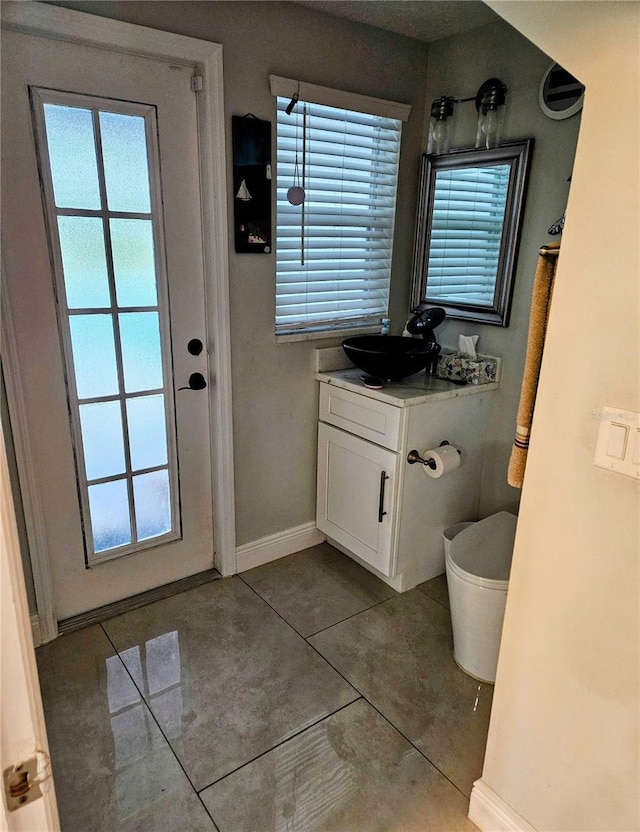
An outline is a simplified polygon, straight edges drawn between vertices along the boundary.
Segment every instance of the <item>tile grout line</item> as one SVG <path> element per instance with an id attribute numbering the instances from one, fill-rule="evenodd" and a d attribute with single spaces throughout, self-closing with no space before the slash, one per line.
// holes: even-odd
<path id="1" fill-rule="evenodd" d="M 165 734 L 143 693 L 139 688 L 128 668 L 112 640 L 101 622 L 97 623 L 104 634 L 124 668 L 128 676 L 135 688 L 138 692 L 151 718 L 157 727 L 176 761 L 183 772 L 187 781 L 212 823 L 214 828 L 213 832 L 220 832 L 219 828 L 215 821 L 195 787 L 182 763 L 178 757 L 171 743 Z"/>
<path id="2" fill-rule="evenodd" d="M 360 614 L 376 607 L 388 601 L 392 600 L 400 594 L 396 592 L 396 594 L 376 602 L 365 608 L 327 626 L 306 636 L 298 630 L 276 609 L 272 605 L 259 591 L 244 579 L 240 572 L 235 577 L 239 577 L 248 588 L 249 588 L 281 618 L 294 632 L 306 641 L 311 638 L 338 624 L 343 623 Z"/>
<path id="3" fill-rule="evenodd" d="M 279 618 L 308 644 L 338 675 L 358 693 L 360 698 L 364 700 L 399 734 L 435 769 L 466 799 L 469 800 L 469 796 L 467 795 L 431 760 L 396 726 L 348 679 L 312 644 L 297 631 L 280 613 L 249 584 L 238 574 L 243 583 L 253 591 Z M 397 595 L 376 604 L 375 607 L 392 600 L 402 594 L 398 593 Z M 364 610 L 355 614 L 349 618 L 352 618 L 369 610 Z M 429 597 L 424 592 L 425 597 Z M 434 599 L 430 599 L 437 603 Z M 310 635 L 308 638 L 314 637 Z M 330 629 L 330 627 L 324 629 Z"/>
<path id="4" fill-rule="evenodd" d="M 370 606 L 365 608 L 327 626 L 307 636 L 303 636 L 300 634 L 306 641 L 311 638 L 319 634 L 324 632 L 332 627 L 346 622 L 358 615 L 373 609 L 388 601 L 393 600 L 396 596 L 389 596 L 391 597 L 376 602 Z"/>
<path id="5" fill-rule="evenodd" d="M 234 769 L 228 772 L 201 789 L 201 793 L 215 785 L 249 765 L 301 735 L 361 700 L 366 701 L 360 694 L 359 696 L 328 714 L 326 714 L 293 734 L 280 741 L 273 746 L 267 749 L 246 762 L 238 766 Z"/>
<path id="6" fill-rule="evenodd" d="M 147 701 L 134 680 L 111 639 L 103 626 L 102 622 L 97 622 L 120 660 L 161 734 L 186 777 L 189 784 L 197 796 L 214 825 L 216 832 L 220 832 L 200 795 L 207 789 L 292 739 L 344 709 L 361 699 L 371 706 L 386 722 L 466 799 L 470 798 L 431 760 L 381 711 L 308 640 L 321 633 L 396 598 L 398 594 L 382 600 L 317 632 L 305 637 L 291 624 L 252 586 L 238 572 L 236 576 L 292 630 L 310 646 L 358 695 L 355 699 L 326 715 L 246 762 L 204 787 L 200 791 L 196 789 L 152 711 Z M 445 609 L 450 609 L 425 593 L 421 594 Z"/>
<path id="7" fill-rule="evenodd" d="M 282 740 L 239 766 L 208 784 L 198 791 L 195 787 L 173 748 L 170 741 L 164 733 L 143 693 L 139 688 L 121 657 L 119 652 L 103 626 L 100 622 L 100 627 L 120 660 L 133 684 L 162 735 L 184 773 L 190 785 L 199 798 L 211 820 L 216 824 L 200 796 L 202 792 L 239 770 L 243 768 L 273 750 L 348 707 L 363 698 L 355 688 L 347 682 L 352 689 L 358 694 L 354 699 L 306 726 L 299 731 Z M 245 585 L 279 617 L 289 627 L 301 638 L 306 641 L 303 636 L 299 633 L 264 599 L 250 585 L 243 581 Z M 217 825 L 216 832 L 220 832 Z M 241 577 L 239 574 L 234 577 Z"/>
<path id="8" fill-rule="evenodd" d="M 356 687 L 354 683 L 348 680 L 312 643 L 308 645 L 313 649 L 349 684 L 359 693 L 361 698 L 365 701 L 410 745 L 459 792 L 468 800 L 469 796 L 460 789 L 429 757 L 407 736 L 387 716 Z"/>
<path id="9" fill-rule="evenodd" d="M 439 604 L 441 606 L 446 609 L 450 612 L 450 606 L 447 605 L 438 599 L 422 590 L 421 591 L 419 586 L 414 588 L 419 589 L 422 593 L 423 595 Z"/>

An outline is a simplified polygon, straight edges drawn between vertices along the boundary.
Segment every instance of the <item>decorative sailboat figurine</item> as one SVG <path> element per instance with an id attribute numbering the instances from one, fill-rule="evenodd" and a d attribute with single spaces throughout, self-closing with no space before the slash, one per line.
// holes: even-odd
<path id="1" fill-rule="evenodd" d="M 236 195 L 236 198 L 242 201 L 249 201 L 253 198 L 246 185 L 246 180 L 242 179 L 240 186 Z"/>

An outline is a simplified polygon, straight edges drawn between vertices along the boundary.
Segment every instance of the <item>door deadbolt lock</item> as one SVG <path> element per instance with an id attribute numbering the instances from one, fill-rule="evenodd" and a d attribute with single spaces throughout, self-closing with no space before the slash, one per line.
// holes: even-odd
<path id="1" fill-rule="evenodd" d="M 196 356 L 202 353 L 203 348 L 203 344 L 200 339 L 194 338 L 189 341 L 187 345 L 187 351 L 192 355 Z"/>

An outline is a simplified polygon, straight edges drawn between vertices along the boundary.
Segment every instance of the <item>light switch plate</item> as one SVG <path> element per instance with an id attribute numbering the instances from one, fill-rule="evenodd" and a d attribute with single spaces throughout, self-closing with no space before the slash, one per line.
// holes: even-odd
<path id="1" fill-rule="evenodd" d="M 620 460 L 624 459 L 628 442 L 629 434 L 629 430 L 628 425 L 611 422 L 608 431 L 608 441 L 605 456 Z"/>
<path id="2" fill-rule="evenodd" d="M 599 429 L 594 459 L 594 464 L 599 467 L 632 477 L 640 480 L 640 414 L 620 408 L 604 407 L 597 415 L 599 419 Z"/>

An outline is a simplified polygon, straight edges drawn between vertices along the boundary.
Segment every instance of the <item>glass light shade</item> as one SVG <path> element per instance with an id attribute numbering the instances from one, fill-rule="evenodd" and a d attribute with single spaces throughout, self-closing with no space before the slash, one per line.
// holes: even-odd
<path id="1" fill-rule="evenodd" d="M 427 149 L 427 154 L 441 154 L 449 152 L 451 141 L 451 132 L 450 119 L 439 119 L 432 116 L 430 119 Z"/>
<path id="2" fill-rule="evenodd" d="M 478 118 L 475 147 L 482 149 L 487 149 L 499 147 L 501 140 L 507 87 L 497 78 L 490 78 L 482 84 L 476 96 L 476 107 L 478 114 Z"/>
<path id="3" fill-rule="evenodd" d="M 451 141 L 451 119 L 454 109 L 454 99 L 449 96 L 443 96 L 433 101 L 431 107 L 427 147 L 427 154 L 437 154 L 449 153 Z"/>
<path id="4" fill-rule="evenodd" d="M 475 147 L 488 149 L 498 147 L 501 141 L 504 118 L 504 106 L 493 107 L 485 108 L 483 105 L 478 112 L 478 117 Z"/>

